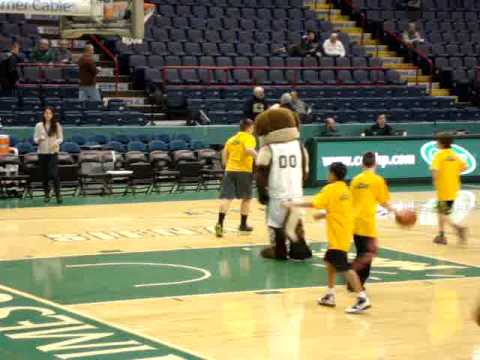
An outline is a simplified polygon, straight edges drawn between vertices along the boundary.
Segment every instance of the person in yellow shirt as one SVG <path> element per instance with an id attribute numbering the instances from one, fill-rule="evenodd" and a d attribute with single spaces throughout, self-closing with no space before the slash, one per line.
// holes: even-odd
<path id="1" fill-rule="evenodd" d="M 347 168 L 342 162 L 335 162 L 329 166 L 328 184 L 315 196 L 311 202 L 297 203 L 285 203 L 285 207 L 299 207 L 319 209 L 325 211 L 314 216 L 315 220 L 326 219 L 328 249 L 323 260 L 326 262 L 328 285 L 327 294 L 318 300 L 318 304 L 323 306 L 336 307 L 335 294 L 336 272 L 343 273 L 348 283 L 358 295 L 357 302 L 352 306 L 346 309 L 346 313 L 360 313 L 371 307 L 371 303 L 362 287 L 358 276 L 356 272 L 352 270 L 348 260 L 348 252 L 352 243 L 354 219 L 353 217 L 352 198 L 350 190 L 344 180 L 347 173 Z"/>
<path id="2" fill-rule="evenodd" d="M 359 274 L 359 277 L 363 287 L 369 276 L 372 262 L 378 251 L 377 244 L 377 227 L 376 222 L 377 204 L 379 204 L 387 210 L 396 213 L 390 203 L 390 196 L 388 187 L 383 177 L 375 173 L 376 165 L 376 158 L 373 152 L 368 152 L 363 155 L 362 159 L 363 171 L 352 179 L 350 186 L 352 196 L 354 219 L 354 223 L 353 238 L 357 252 L 357 256 L 351 267 Z"/>
<path id="3" fill-rule="evenodd" d="M 239 132 L 227 140 L 223 150 L 222 157 L 223 163 L 225 167 L 225 172 L 220 195 L 221 202 L 215 232 L 217 237 L 223 237 L 223 230 L 224 220 L 229 209 L 233 199 L 241 199 L 241 223 L 238 230 L 245 232 L 250 232 L 254 229 L 246 224 L 252 196 L 253 176 L 253 166 L 256 155 L 256 141 L 253 135 L 254 126 L 254 122 L 249 119 L 241 120 Z"/>
<path id="4" fill-rule="evenodd" d="M 466 241 L 466 229 L 465 227 L 455 223 L 449 218 L 454 202 L 461 187 L 460 175 L 466 168 L 466 164 L 451 148 L 453 141 L 453 135 L 446 133 L 441 133 L 437 135 L 437 147 L 440 149 L 433 159 L 431 167 L 433 183 L 436 190 L 439 233 L 434 239 L 434 243 L 446 245 L 447 241 L 445 234 L 445 229 L 446 225 L 451 226 L 456 232 L 459 239 L 462 243 Z"/>

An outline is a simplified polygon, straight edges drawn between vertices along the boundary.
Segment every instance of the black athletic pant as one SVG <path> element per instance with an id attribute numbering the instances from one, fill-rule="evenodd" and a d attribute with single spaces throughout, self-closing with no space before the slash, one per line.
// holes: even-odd
<path id="1" fill-rule="evenodd" d="M 45 194 L 48 197 L 50 193 L 50 181 L 52 181 L 56 197 L 60 197 L 60 183 L 58 173 L 58 154 L 39 154 L 39 163 L 41 172 L 42 182 Z"/>
<path id="2" fill-rule="evenodd" d="M 352 265 L 352 267 L 357 273 L 360 279 L 362 285 L 364 285 L 370 274 L 371 265 L 373 260 L 377 253 L 376 239 L 370 237 L 358 235 L 354 235 L 354 240 L 357 252 L 357 256 L 355 260 Z"/>

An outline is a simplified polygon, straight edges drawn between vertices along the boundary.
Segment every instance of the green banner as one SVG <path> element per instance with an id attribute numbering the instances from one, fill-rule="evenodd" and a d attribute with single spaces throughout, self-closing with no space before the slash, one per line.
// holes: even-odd
<path id="1" fill-rule="evenodd" d="M 438 151 L 435 141 L 430 138 L 383 138 L 354 138 L 337 140 L 317 138 L 312 139 L 309 148 L 311 160 L 311 181 L 317 182 L 326 180 L 329 165 L 334 162 L 341 162 L 348 166 L 348 178 L 350 179 L 362 170 L 362 155 L 370 151 L 377 154 L 378 173 L 390 180 L 401 179 L 425 179 L 431 176 L 430 167 L 433 157 Z M 462 175 L 467 177 L 480 176 L 480 171 L 477 162 L 480 152 L 480 137 L 463 137 L 456 139 L 452 147 L 455 152 L 462 157 L 467 164 L 467 169 Z"/>

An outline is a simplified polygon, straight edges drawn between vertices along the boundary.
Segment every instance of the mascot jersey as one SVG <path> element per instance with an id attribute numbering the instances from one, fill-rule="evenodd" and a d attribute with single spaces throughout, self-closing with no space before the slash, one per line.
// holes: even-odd
<path id="1" fill-rule="evenodd" d="M 271 153 L 270 174 L 268 184 L 270 198 L 275 199 L 294 199 L 303 197 L 303 151 L 302 146 L 298 140 L 294 140 L 289 142 L 268 144 Z"/>

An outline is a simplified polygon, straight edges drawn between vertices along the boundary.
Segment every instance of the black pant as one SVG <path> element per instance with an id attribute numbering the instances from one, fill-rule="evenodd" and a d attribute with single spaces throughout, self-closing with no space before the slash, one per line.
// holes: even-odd
<path id="1" fill-rule="evenodd" d="M 352 267 L 357 273 L 363 286 L 370 274 L 371 265 L 373 260 L 377 253 L 376 239 L 371 237 L 364 236 L 358 235 L 354 235 L 354 240 L 357 252 L 357 256 L 354 262 L 353 261 Z"/>
<path id="2" fill-rule="evenodd" d="M 58 154 L 39 154 L 39 163 L 41 172 L 43 188 L 44 188 L 45 196 L 48 197 L 50 193 L 50 181 L 52 181 L 56 197 L 60 197 L 60 182 L 58 174 Z"/>

